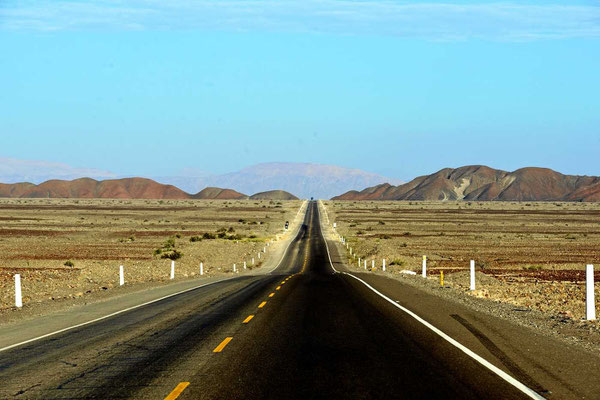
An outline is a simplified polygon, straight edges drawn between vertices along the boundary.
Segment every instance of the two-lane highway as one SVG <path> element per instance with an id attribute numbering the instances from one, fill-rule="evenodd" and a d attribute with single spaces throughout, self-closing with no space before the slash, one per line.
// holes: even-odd
<path id="1" fill-rule="evenodd" d="M 335 273 L 329 260 L 327 246 L 321 231 L 316 202 L 310 202 L 302 227 L 276 270 L 267 275 L 245 276 L 205 286 L 89 325 L 5 351 L 0 353 L 0 398 L 72 398 L 237 399 L 290 398 L 299 399 L 322 398 L 525 398 L 524 394 L 413 318 L 402 312 L 348 275 Z"/>

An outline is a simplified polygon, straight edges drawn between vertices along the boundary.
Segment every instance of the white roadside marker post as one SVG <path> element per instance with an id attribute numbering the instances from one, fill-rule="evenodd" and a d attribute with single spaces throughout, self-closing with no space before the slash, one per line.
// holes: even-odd
<path id="1" fill-rule="evenodd" d="M 123 286 L 124 284 L 124 274 L 123 265 L 120 266 L 119 275 L 119 280 L 120 286 Z"/>
<path id="2" fill-rule="evenodd" d="M 476 289 L 475 280 L 475 262 L 476 261 L 472 260 L 470 262 L 470 290 L 473 291 Z"/>
<path id="3" fill-rule="evenodd" d="M 364 268 L 366 271 L 367 267 L 367 261 L 365 258 L 364 263 Z"/>
<path id="4" fill-rule="evenodd" d="M 261 253 L 260 252 L 256 253 L 258 254 L 258 259 L 262 258 L 261 257 Z"/>
<path id="5" fill-rule="evenodd" d="M 234 262 L 233 267 L 233 272 L 236 273 L 236 265 Z"/>
<path id="6" fill-rule="evenodd" d="M 203 267 L 203 263 L 201 261 L 200 266 L 200 275 L 203 275 L 204 273 Z"/>
<path id="7" fill-rule="evenodd" d="M 358 267 L 360 268 L 361 263 L 361 259 L 359 256 L 358 261 Z"/>
<path id="8" fill-rule="evenodd" d="M 256 265 L 255 264 L 255 260 L 253 256 L 251 263 L 252 266 Z"/>
<path id="9" fill-rule="evenodd" d="M 174 279 L 175 275 L 175 261 L 172 261 L 171 263 L 171 267 L 170 278 L 171 280 Z"/>
<path id="10" fill-rule="evenodd" d="M 386 261 L 384 258 L 382 261 L 382 269 L 384 273 L 386 270 Z"/>
<path id="11" fill-rule="evenodd" d="M 424 254 L 423 258 L 422 267 L 422 277 L 425 278 L 426 278 L 427 259 L 427 258 Z"/>
<path id="12" fill-rule="evenodd" d="M 594 269 L 593 265 L 589 264 L 586 268 L 586 320 L 595 320 L 596 318 L 595 304 L 594 281 Z"/>
<path id="13" fill-rule="evenodd" d="M 374 270 L 375 268 L 375 261 L 373 258 L 371 265 L 371 270 Z"/>
<path id="14" fill-rule="evenodd" d="M 266 253 L 266 247 L 263 247 L 263 252 Z"/>
<path id="15" fill-rule="evenodd" d="M 244 271 L 245 270 L 247 269 L 246 261 L 244 261 L 243 264 Z"/>
<path id="16" fill-rule="evenodd" d="M 21 278 L 20 274 L 15 274 L 15 306 L 19 308 L 21 308 L 23 304 L 22 303 L 21 279 Z"/>

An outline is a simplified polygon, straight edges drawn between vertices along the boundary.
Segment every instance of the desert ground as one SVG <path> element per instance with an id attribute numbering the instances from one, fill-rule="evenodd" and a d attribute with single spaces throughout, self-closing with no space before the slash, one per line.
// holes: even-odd
<path id="1" fill-rule="evenodd" d="M 437 202 L 325 201 L 331 223 L 336 222 L 338 233 L 345 236 L 356 257 L 348 255 L 348 262 L 358 268 L 357 258 L 366 259 L 369 270 L 372 260 L 376 260 L 376 271 L 381 269 L 382 259 L 386 258 L 388 274 L 397 275 L 402 271 L 411 270 L 420 274 L 423 254 L 427 256 L 430 279 L 438 281 L 443 270 L 445 286 L 457 288 L 477 297 L 483 297 L 572 319 L 582 319 L 585 315 L 585 264 L 597 264 L 596 271 L 600 271 L 600 203 L 538 202 Z M 469 292 L 469 264 L 471 259 L 476 261 L 477 291 Z M 595 272 L 596 280 L 600 279 L 600 272 Z"/>
<path id="2" fill-rule="evenodd" d="M 14 308 L 14 274 L 20 273 L 22 277 L 24 307 L 86 296 L 91 293 L 107 291 L 119 284 L 119 266 L 124 265 L 126 285 L 169 280 L 171 260 L 175 259 L 177 280 L 199 275 L 199 264 L 203 262 L 205 275 L 231 274 L 234 262 L 241 269 L 245 260 L 249 269 L 259 267 L 262 260 L 258 260 L 257 254 L 268 242 L 284 232 L 284 221 L 292 221 L 301 205 L 302 201 L 204 200 L 115 200 L 1 199 L 0 204 L 0 313 Z M 250 264 L 253 256 L 256 264 Z"/>

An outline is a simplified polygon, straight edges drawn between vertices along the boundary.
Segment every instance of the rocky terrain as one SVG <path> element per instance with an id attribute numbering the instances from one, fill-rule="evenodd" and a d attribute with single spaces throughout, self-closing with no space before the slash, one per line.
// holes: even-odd
<path id="1" fill-rule="evenodd" d="M 25 308 L 33 305 L 84 297 L 109 290 L 118 286 L 119 265 L 124 265 L 125 279 L 127 285 L 169 281 L 171 260 L 175 261 L 177 279 L 198 276 L 201 261 L 207 276 L 232 273 L 234 263 L 241 269 L 245 261 L 249 269 L 260 266 L 265 257 L 258 258 L 258 253 L 271 241 L 283 233 L 285 221 L 293 221 L 302 201 L 218 200 L 113 200 L 5 199 L 0 201 L 0 320 L 3 312 L 14 308 L 14 273 L 21 273 Z"/>
<path id="2" fill-rule="evenodd" d="M 376 270 L 380 270 L 383 258 L 387 260 L 387 274 L 399 274 L 406 270 L 420 273 L 423 254 L 427 256 L 429 275 L 438 281 L 442 270 L 445 284 L 465 291 L 468 287 L 468 269 L 471 258 L 476 261 L 478 290 L 469 294 L 576 320 L 584 317 L 585 283 L 585 264 L 597 264 L 596 280 L 600 280 L 600 230 L 596 227 L 600 215 L 600 203 L 584 203 L 452 202 L 369 202 L 325 201 L 330 221 L 337 223 L 337 231 L 348 238 L 348 245 L 353 249 L 353 257 L 348 253 L 348 262 L 358 267 L 357 257 L 367 261 L 367 268 L 371 269 L 371 263 L 374 259 Z"/>
<path id="3" fill-rule="evenodd" d="M 460 200 L 485 201 L 600 201 L 600 177 L 564 175 L 553 170 L 542 168 L 525 168 L 512 172 L 493 169 L 485 166 L 466 166 L 457 169 L 445 168 L 431 175 L 419 177 L 403 185 L 393 186 L 387 183 L 367 188 L 361 191 L 352 190 L 332 199 L 334 200 Z"/>

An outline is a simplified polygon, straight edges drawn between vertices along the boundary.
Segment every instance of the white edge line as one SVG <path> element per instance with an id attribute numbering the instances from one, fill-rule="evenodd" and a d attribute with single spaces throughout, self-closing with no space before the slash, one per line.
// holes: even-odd
<path id="1" fill-rule="evenodd" d="M 162 300 L 188 292 L 194 290 L 207 286 L 230 280 L 238 278 L 237 276 L 206 283 L 174 293 L 140 304 L 117 311 L 95 319 L 71 326 L 21 342 L 1 348 L 0 351 L 1 352 L 26 344 L 42 339 L 80 327 L 100 321 L 122 313 L 136 309 Z"/>
<path id="2" fill-rule="evenodd" d="M 129 311 L 169 298 L 175 296 L 194 290 L 211 285 L 230 280 L 238 278 L 239 277 L 232 277 L 207 283 L 164 296 L 141 304 L 123 309 L 106 315 L 95 319 L 71 326 L 21 342 L 1 348 L 0 351 L 1 352 L 49 337 L 74 329 L 94 323 L 111 317 Z M 283 253 L 282 257 L 276 267 L 265 273 L 271 273 L 279 267 L 285 256 L 291 244 L 292 244 L 298 233 L 291 239 Z"/>
<path id="3" fill-rule="evenodd" d="M 359 281 L 372 291 L 396 307 L 403 311 L 428 328 L 445 340 L 472 358 L 529 397 L 538 400 L 545 400 L 545 398 L 533 390 L 483 358 L 442 331 L 413 312 L 397 303 L 377 290 L 365 281 L 349 273 L 341 272 L 343 274 L 347 275 Z M 330 265 L 336 273 L 341 273 L 334 268 L 332 263 L 326 237 L 322 235 L 325 242 Z"/>

